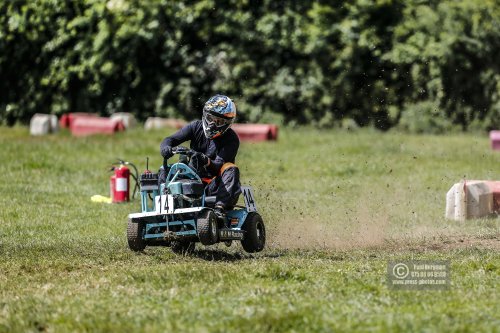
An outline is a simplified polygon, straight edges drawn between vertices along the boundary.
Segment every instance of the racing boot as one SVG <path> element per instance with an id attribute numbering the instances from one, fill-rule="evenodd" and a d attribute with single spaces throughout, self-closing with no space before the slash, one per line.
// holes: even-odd
<path id="1" fill-rule="evenodd" d="M 223 227 L 223 228 L 227 228 L 228 227 L 227 224 L 226 212 L 224 206 L 217 204 L 214 208 L 214 212 L 217 217 L 218 220 Z"/>

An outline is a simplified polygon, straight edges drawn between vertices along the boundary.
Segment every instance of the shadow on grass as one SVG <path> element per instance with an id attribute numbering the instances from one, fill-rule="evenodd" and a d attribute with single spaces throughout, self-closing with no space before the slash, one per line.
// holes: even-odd
<path id="1" fill-rule="evenodd" d="M 208 261 L 224 261 L 231 262 L 249 259 L 253 259 L 254 257 L 250 255 L 247 255 L 239 253 L 229 253 L 225 251 L 221 250 L 213 249 L 201 249 L 197 250 L 190 254 L 191 256 Z"/>
<path id="2" fill-rule="evenodd" d="M 220 261 L 233 262 L 252 259 L 267 258 L 277 258 L 282 256 L 283 254 L 272 253 L 258 254 L 251 254 L 235 252 L 236 253 L 229 253 L 223 250 L 215 249 L 200 249 L 195 251 L 190 255 L 197 258 L 208 261 Z"/>

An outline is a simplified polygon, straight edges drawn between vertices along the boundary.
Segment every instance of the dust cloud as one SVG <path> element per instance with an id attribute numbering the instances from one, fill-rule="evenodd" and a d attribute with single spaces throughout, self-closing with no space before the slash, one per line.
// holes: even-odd
<path id="1" fill-rule="evenodd" d="M 354 248 L 377 247 L 382 246 L 386 241 L 389 236 L 389 216 L 384 207 L 375 203 L 365 204 L 370 201 L 360 198 L 360 203 L 357 209 L 349 211 L 348 214 L 332 214 L 331 219 L 325 220 L 317 219 L 310 217 L 301 217 L 294 219 L 285 219 L 277 221 L 268 231 L 268 243 L 271 248 L 302 249 L 349 249 Z"/>

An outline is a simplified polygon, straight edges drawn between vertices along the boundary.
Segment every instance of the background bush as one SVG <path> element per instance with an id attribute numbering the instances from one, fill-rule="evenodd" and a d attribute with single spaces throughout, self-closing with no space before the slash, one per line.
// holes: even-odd
<path id="1" fill-rule="evenodd" d="M 419 133 L 442 134 L 453 129 L 453 125 L 450 119 L 446 117 L 446 115 L 436 102 L 432 101 L 424 101 L 409 105 L 404 106 L 405 111 L 403 113 L 397 126 L 398 128 L 411 133 Z"/>
<path id="2" fill-rule="evenodd" d="M 134 112 L 141 120 L 152 115 L 191 118 L 199 117 L 202 105 L 213 93 L 222 92 L 233 97 L 238 105 L 242 121 L 269 121 L 291 123 L 311 123 L 319 127 L 337 126 L 346 117 L 361 125 L 371 125 L 383 130 L 419 117 L 421 108 L 411 105 L 437 105 L 447 123 L 466 129 L 470 126 L 482 129 L 498 127 L 500 122 L 500 7 L 497 0 L 405 1 L 401 0 L 297 1 L 278 2 L 269 0 L 247 1 L 90 0 L 67 1 L 53 0 L 11 0 L 0 2 L 0 122 L 10 124 L 18 121 L 27 122 L 35 112 L 59 114 L 80 111 L 110 114 L 116 111 Z"/>

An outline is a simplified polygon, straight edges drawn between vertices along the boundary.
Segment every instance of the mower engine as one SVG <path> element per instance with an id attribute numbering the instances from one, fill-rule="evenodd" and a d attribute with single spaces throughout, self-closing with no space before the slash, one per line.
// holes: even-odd
<path id="1" fill-rule="evenodd" d="M 159 193 L 158 188 L 158 182 L 159 180 L 158 173 L 153 173 L 147 169 L 140 177 L 140 184 L 141 198 L 142 212 L 149 212 L 155 210 L 154 199 Z"/>

